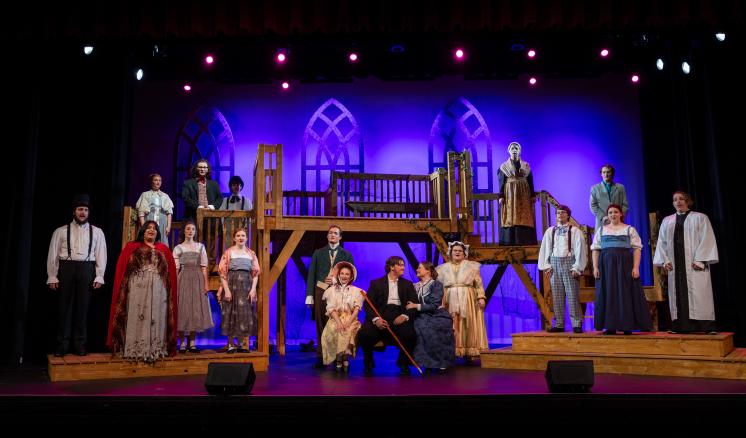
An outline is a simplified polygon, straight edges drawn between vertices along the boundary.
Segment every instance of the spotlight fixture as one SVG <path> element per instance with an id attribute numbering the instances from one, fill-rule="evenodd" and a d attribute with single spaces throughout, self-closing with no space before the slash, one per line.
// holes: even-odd
<path id="1" fill-rule="evenodd" d="M 683 73 L 688 75 L 691 71 L 691 67 L 689 63 L 685 61 L 681 64 L 682 71 Z"/>
<path id="2" fill-rule="evenodd" d="M 536 77 L 530 77 L 528 83 L 532 86 L 536 85 L 538 81 Z"/>
<path id="3" fill-rule="evenodd" d="M 716 39 L 721 42 L 725 41 L 726 37 L 726 34 L 722 32 L 719 32 L 715 34 Z"/>
<path id="4" fill-rule="evenodd" d="M 350 62 L 357 62 L 359 58 L 357 53 L 353 52 L 349 54 L 348 58 Z"/>
<path id="5" fill-rule="evenodd" d="M 205 56 L 204 60 L 205 64 L 210 65 L 212 65 L 215 61 L 215 59 L 213 55 L 209 54 Z"/>
<path id="6" fill-rule="evenodd" d="M 605 58 L 609 56 L 610 52 L 608 49 L 605 48 L 600 51 L 600 56 L 603 58 Z"/>
<path id="7" fill-rule="evenodd" d="M 135 76 L 138 81 L 140 81 L 143 79 L 144 73 L 143 69 L 140 68 L 136 70 Z"/>
<path id="8" fill-rule="evenodd" d="M 454 53 L 455 58 L 459 61 L 463 60 L 465 56 L 465 52 L 460 48 L 458 48 Z"/>
<path id="9" fill-rule="evenodd" d="M 640 79 L 639 75 L 635 74 L 634 73 L 631 77 L 631 79 L 632 83 L 636 84 L 639 83 Z"/>
<path id="10" fill-rule="evenodd" d="M 275 59 L 278 64 L 282 64 L 286 62 L 288 58 L 289 52 L 285 49 L 280 49 L 276 52 L 275 57 Z"/>
<path id="11" fill-rule="evenodd" d="M 656 61 L 656 68 L 660 71 L 662 71 L 664 68 L 664 61 L 660 58 L 659 57 Z"/>
<path id="12" fill-rule="evenodd" d="M 390 53 L 397 54 L 403 53 L 406 51 L 406 47 L 404 45 L 400 44 L 393 44 L 389 49 Z"/>
<path id="13" fill-rule="evenodd" d="M 283 82 L 282 82 L 281 86 L 283 90 L 287 90 L 291 87 L 290 86 L 289 82 L 285 81 Z"/>
<path id="14" fill-rule="evenodd" d="M 94 47 L 89 45 L 83 47 L 83 53 L 86 55 L 90 55 L 93 53 L 94 49 Z"/>
<path id="15" fill-rule="evenodd" d="M 187 83 L 183 85 L 183 90 L 186 92 L 190 92 L 192 89 L 191 85 Z"/>
<path id="16" fill-rule="evenodd" d="M 534 59 L 536 57 L 537 53 L 534 49 L 530 49 L 527 53 L 528 58 L 530 59 Z"/>

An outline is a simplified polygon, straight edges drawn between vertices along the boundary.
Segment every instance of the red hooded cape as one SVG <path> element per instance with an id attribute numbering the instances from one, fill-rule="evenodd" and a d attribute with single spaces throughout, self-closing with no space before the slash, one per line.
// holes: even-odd
<path id="1" fill-rule="evenodd" d="M 135 251 L 146 244 L 134 241 L 128 243 L 123 249 L 117 261 L 110 312 L 106 345 L 111 348 L 113 353 L 120 351 L 124 348 L 127 316 L 127 303 L 129 278 L 125 278 L 130 260 Z M 159 242 L 154 245 L 155 249 L 165 257 L 168 268 L 168 280 L 166 286 L 168 293 L 167 318 L 167 350 L 171 356 L 176 355 L 177 319 L 177 276 L 175 263 L 171 250 L 165 245 Z"/>

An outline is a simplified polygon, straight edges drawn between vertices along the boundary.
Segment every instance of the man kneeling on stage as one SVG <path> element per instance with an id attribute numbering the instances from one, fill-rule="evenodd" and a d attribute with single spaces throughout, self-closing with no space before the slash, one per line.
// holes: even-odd
<path id="1" fill-rule="evenodd" d="M 358 334 L 358 342 L 364 353 L 364 374 L 371 374 L 374 366 L 373 357 L 373 349 L 376 343 L 382 340 L 387 343 L 394 343 L 392 332 L 399 340 L 408 353 L 413 351 L 416 343 L 416 335 L 413 322 L 416 313 L 415 309 L 406 310 L 405 306 L 407 302 L 417 302 L 418 298 L 412 282 L 403 278 L 405 263 L 401 257 L 393 256 L 387 259 L 385 267 L 386 276 L 372 281 L 368 290 L 368 298 L 364 305 L 365 315 L 365 322 Z M 402 375 L 409 374 L 409 360 L 406 353 L 400 348 L 397 364 Z"/>

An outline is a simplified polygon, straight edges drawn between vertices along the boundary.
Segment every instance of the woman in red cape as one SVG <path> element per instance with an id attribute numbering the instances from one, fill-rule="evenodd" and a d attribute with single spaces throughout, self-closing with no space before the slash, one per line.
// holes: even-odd
<path id="1" fill-rule="evenodd" d="M 160 243 L 160 232 L 155 221 L 147 221 L 141 228 L 135 241 L 128 243 L 121 252 L 116 267 L 107 337 L 107 344 L 114 354 L 120 352 L 123 357 L 151 362 L 163 356 L 176 354 L 177 305 L 177 280 L 176 269 L 172 253 L 166 245 Z M 136 309 L 133 314 L 128 315 L 128 309 Z"/>

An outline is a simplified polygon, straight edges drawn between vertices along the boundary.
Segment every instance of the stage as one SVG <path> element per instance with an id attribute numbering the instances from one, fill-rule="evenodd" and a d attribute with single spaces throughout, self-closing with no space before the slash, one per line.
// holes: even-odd
<path id="1" fill-rule="evenodd" d="M 210 429 L 237 425 L 308 424 L 321 416 L 331 415 L 341 422 L 362 424 L 369 412 L 389 408 L 402 414 L 392 423 L 421 422 L 426 418 L 430 428 L 441 421 L 467 421 L 478 417 L 478 422 L 527 420 L 535 418 L 556 423 L 577 422 L 579 414 L 588 422 L 625 418 L 628 424 L 660 421 L 670 415 L 686 415 L 687 421 L 704 423 L 726 414 L 738 415 L 746 406 L 746 381 L 717 379 L 641 376 L 596 373 L 594 386 L 589 394 L 549 394 L 543 371 L 498 370 L 460 364 L 446 374 L 420 377 L 413 367 L 411 376 L 400 376 L 395 366 L 396 350 L 389 347 L 386 353 L 377 353 L 374 376 L 363 376 L 361 356 L 353 361 L 349 375 L 313 369 L 314 353 L 303 353 L 291 348 L 285 357 L 271 354 L 268 372 L 258 372 L 251 396 L 215 397 L 208 395 L 204 388 L 204 376 L 195 375 L 50 383 L 45 367 L 29 367 L 3 371 L 1 384 L 0 409 L 5 424 L 28 424 L 43 418 L 42 426 L 53 428 L 66 425 L 106 424 L 125 429 L 149 424 L 175 430 Z M 167 425 L 158 423 L 168 418 Z"/>

